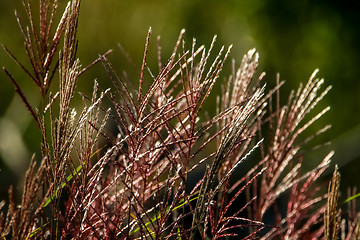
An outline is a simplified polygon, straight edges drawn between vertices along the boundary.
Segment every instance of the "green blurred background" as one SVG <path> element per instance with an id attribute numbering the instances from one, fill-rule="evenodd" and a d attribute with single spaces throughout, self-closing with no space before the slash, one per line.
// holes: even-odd
<path id="1" fill-rule="evenodd" d="M 120 72 L 124 70 L 132 72 L 132 67 L 125 61 L 116 44 L 120 42 L 138 68 L 140 68 L 146 35 L 149 27 L 153 30 L 151 41 L 153 45 L 149 54 L 149 65 L 156 74 L 156 36 L 161 35 L 163 62 L 169 57 L 181 29 L 186 28 L 185 38 L 190 49 L 193 37 L 197 39 L 198 45 L 204 44 L 208 47 L 215 33 L 218 37 L 216 50 L 225 45 L 235 44 L 230 55 L 239 64 L 243 55 L 251 48 L 255 47 L 260 54 L 260 64 L 258 75 L 264 70 L 267 74 L 264 81 L 274 87 L 277 71 L 286 83 L 282 90 L 282 99 L 285 103 L 290 90 L 298 88 L 300 81 L 305 83 L 315 68 L 320 68 L 319 77 L 324 77 L 327 85 L 333 85 L 333 89 L 325 98 L 320 107 L 329 105 L 333 108 L 309 131 L 311 132 L 329 122 L 333 126 L 327 133 L 320 137 L 318 141 L 331 141 L 333 145 L 321 149 L 308 156 L 309 163 L 318 162 L 331 148 L 337 151 L 333 161 L 340 165 L 343 178 L 342 187 L 360 185 L 359 177 L 360 143 L 359 105 L 360 83 L 359 79 L 360 73 L 360 2 L 353 0 L 337 1 L 333 0 L 297 1 L 275 0 L 227 0 L 219 1 L 181 0 L 155 1 L 137 0 L 128 1 L 116 0 L 82 0 L 78 35 L 79 41 L 78 57 L 85 66 L 109 49 L 115 49 L 110 58 Z M 9 184 L 19 185 L 33 153 L 39 153 L 40 134 L 5 74 L 0 72 L 0 183 L 0 200 L 5 198 Z M 25 14 L 20 0 L 0 0 L 0 43 L 6 45 L 15 55 L 29 66 L 26 60 L 22 37 L 14 16 L 14 8 L 25 21 Z M 35 107 L 39 101 L 36 88 L 4 51 L 0 51 L 0 65 L 6 67 L 20 83 Z M 105 88 L 109 83 L 101 65 L 94 67 L 82 77 L 77 90 L 89 94 L 95 77 Z M 60 0 L 58 14 L 65 8 L 66 0 Z M 222 77 L 230 74 L 228 67 Z M 38 1 L 33 0 L 34 6 L 38 5 Z M 219 92 L 219 83 L 214 91 Z M 213 110 L 209 108 L 210 114 L 214 114 Z"/>

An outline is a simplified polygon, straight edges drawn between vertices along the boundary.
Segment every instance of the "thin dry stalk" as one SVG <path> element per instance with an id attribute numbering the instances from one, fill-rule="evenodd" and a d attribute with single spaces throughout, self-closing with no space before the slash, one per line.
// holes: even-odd
<path id="1" fill-rule="evenodd" d="M 328 194 L 327 206 L 326 210 L 324 214 L 324 236 L 326 240 L 332 240 L 339 239 L 339 236 L 341 224 L 341 212 L 338 208 L 339 195 L 340 179 L 340 174 L 339 174 L 337 165 L 336 164 L 332 179 L 329 185 Z"/>

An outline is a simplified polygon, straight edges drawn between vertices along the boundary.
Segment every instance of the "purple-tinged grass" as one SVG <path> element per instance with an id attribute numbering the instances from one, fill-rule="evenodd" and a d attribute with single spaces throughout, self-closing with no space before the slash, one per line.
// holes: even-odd
<path id="1" fill-rule="evenodd" d="M 285 83 L 278 80 L 274 89 L 267 90 L 263 81 L 264 73 L 255 78 L 259 55 L 253 48 L 244 57 L 239 67 L 232 60 L 232 74 L 221 83 L 222 93 L 217 97 L 216 116 L 206 117 L 204 105 L 217 85 L 231 48 L 223 48 L 212 58 L 216 36 L 209 47 L 197 46 L 195 39 L 188 50 L 183 39 L 184 29 L 180 33 L 172 54 L 166 63 L 162 62 L 160 38 L 157 39 L 157 74 L 147 67 L 149 47 L 151 43 L 151 28 L 147 36 L 137 87 L 133 87 L 126 77 L 122 77 L 107 58 L 110 50 L 83 69 L 76 55 L 78 44 L 76 37 L 80 7 L 80 0 L 70 0 L 56 28 L 54 24 L 58 1 L 40 0 L 39 26 L 35 26 L 34 14 L 29 0 L 23 2 L 30 26 L 26 27 L 17 15 L 31 69 L 27 69 L 5 46 L 4 49 L 28 76 L 39 90 L 43 103 L 39 109 L 32 106 L 14 77 L 4 69 L 41 132 L 41 157 L 34 157 L 26 174 L 22 202 L 16 205 L 12 188 L 10 188 L 8 210 L 0 214 L 0 232 L 3 239 L 223 239 L 349 239 L 359 239 L 359 217 L 353 202 L 348 217 L 341 220 L 338 201 L 340 177 L 336 168 L 327 194 L 321 193 L 319 178 L 329 165 L 333 152 L 325 156 L 314 169 L 305 171 L 302 166 L 305 144 L 328 129 L 328 125 L 306 139 L 303 132 L 330 109 L 326 107 L 307 121 L 309 114 L 330 89 L 321 90 L 324 80 L 316 78 L 316 70 L 306 85 L 291 93 L 287 105 L 280 106 L 280 87 Z M 101 84 L 95 82 L 92 97 L 83 96 L 83 108 L 78 116 L 72 101 L 79 76 L 90 67 L 101 62 L 113 84 L 113 89 L 101 90 Z M 58 91 L 54 94 L 49 91 L 57 72 L 59 82 Z M 118 133 L 109 132 L 109 124 L 117 126 Z M 105 110 L 103 101 L 110 101 L 111 108 Z M 278 205 L 280 200 L 287 199 L 287 205 Z M 6 203 L 0 202 L 0 210 Z"/>

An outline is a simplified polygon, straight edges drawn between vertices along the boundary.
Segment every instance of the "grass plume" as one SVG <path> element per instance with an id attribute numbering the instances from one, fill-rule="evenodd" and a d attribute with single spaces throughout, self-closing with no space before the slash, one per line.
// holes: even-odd
<path id="1" fill-rule="evenodd" d="M 359 237 L 359 216 L 354 207 L 350 219 L 342 218 L 339 209 L 339 174 L 336 167 L 327 195 L 320 192 L 319 178 L 329 166 L 334 152 L 329 152 L 312 170 L 303 170 L 305 144 L 329 128 L 327 124 L 318 132 L 305 138 L 304 131 L 328 111 L 328 106 L 318 113 L 311 112 L 332 87 L 322 88 L 325 80 L 317 78 L 317 69 L 310 77 L 306 85 L 291 93 L 285 106 L 280 106 L 280 89 L 283 84 L 278 77 L 276 87 L 268 90 L 263 80 L 264 73 L 256 77 L 259 55 L 255 49 L 248 50 L 239 66 L 232 60 L 232 74 L 219 83 L 232 46 L 221 48 L 213 58 L 216 36 L 209 46 L 197 46 L 194 39 L 189 49 L 183 39 L 185 30 L 181 30 L 171 55 L 164 64 L 159 37 L 157 51 L 157 70 L 148 68 L 151 28 L 147 34 L 144 55 L 134 89 L 129 79 L 121 75 L 107 57 L 111 51 L 106 52 L 84 69 L 76 55 L 78 46 L 77 35 L 80 0 L 70 0 L 56 26 L 54 18 L 59 1 L 40 0 L 40 21 L 36 27 L 30 1 L 24 1 L 29 27 L 16 15 L 24 39 L 25 51 L 32 68 L 27 68 L 4 46 L 5 51 L 36 85 L 42 100 L 41 106 L 34 107 L 10 72 L 4 69 L 41 132 L 42 138 L 39 143 L 42 155 L 33 157 L 26 175 L 21 204 L 16 204 L 11 187 L 9 191 L 9 203 L 1 202 L 0 229 L 2 239 L 238 239 L 338 239 L 354 239 Z M 82 93 L 83 108 L 78 111 L 73 99 L 79 76 L 95 63 L 102 64 L 113 85 L 112 89 L 102 89 L 101 84 L 95 81 L 91 97 Z M 218 85 L 223 89 L 217 100 L 215 116 L 207 117 L 203 105 Z M 242 174 L 237 173 L 246 160 L 250 167 Z M 48 89 L 58 80 L 57 92 L 53 93 Z M 279 205 L 279 199 L 287 199 L 287 206 Z M 109 102 L 111 107 L 106 110 L 104 101 Z M 110 125 L 116 126 L 117 130 L 110 130 Z"/>

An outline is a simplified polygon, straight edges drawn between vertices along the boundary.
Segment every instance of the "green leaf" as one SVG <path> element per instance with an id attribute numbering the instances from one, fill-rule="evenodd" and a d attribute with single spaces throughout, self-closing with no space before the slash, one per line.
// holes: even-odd
<path id="1" fill-rule="evenodd" d="M 179 202 L 180 204 L 173 208 L 172 211 L 174 211 L 179 208 L 199 198 L 197 197 L 199 196 L 195 196 L 187 202 L 186 200 L 185 202 L 185 198 L 182 198 Z M 159 219 L 161 216 L 160 212 L 158 211 L 148 222 L 144 224 L 144 228 L 145 227 L 150 231 L 148 232 L 152 232 L 148 227 L 148 225 Z M 135 229 L 129 234 L 131 235 L 139 231 L 140 229 L 140 227 L 139 227 Z M 166 210 L 166 214 L 170 213 L 169 212 L 170 207 L 167 207 Z M 135 217 L 134 215 L 133 217 Z"/>
<path id="2" fill-rule="evenodd" d="M 180 240 L 182 240 L 181 235 L 181 233 L 180 235 L 181 231 L 178 225 L 177 224 L 177 228 L 178 238 Z"/>
<path id="3" fill-rule="evenodd" d="M 71 181 L 74 176 L 75 176 L 81 171 L 82 167 L 85 163 L 84 161 L 83 165 L 79 165 L 73 173 L 69 175 L 66 179 L 66 181 L 61 184 L 61 189 L 65 187 L 67 183 Z M 44 205 L 43 208 L 44 208 L 57 196 L 59 189 L 59 188 L 55 190 L 47 200 Z M 97 153 L 103 148 L 101 148 L 96 151 L 90 156 L 90 159 Z"/>
<path id="4" fill-rule="evenodd" d="M 360 193 L 357 194 L 352 196 L 346 199 L 343 203 L 343 204 L 348 202 L 358 197 L 360 197 Z"/>
<path id="5" fill-rule="evenodd" d="M 27 239 L 32 238 L 33 237 L 45 228 L 49 223 L 48 223 L 44 224 L 44 225 L 39 227 L 32 232 Z"/>
<path id="6" fill-rule="evenodd" d="M 82 165 L 79 165 L 73 173 L 69 175 L 66 179 L 66 182 L 63 182 L 61 185 L 61 189 L 65 187 L 68 182 L 72 180 L 72 178 L 78 174 L 82 168 Z M 59 187 L 47 200 L 44 205 L 43 208 L 47 206 L 57 195 L 59 190 Z"/>

